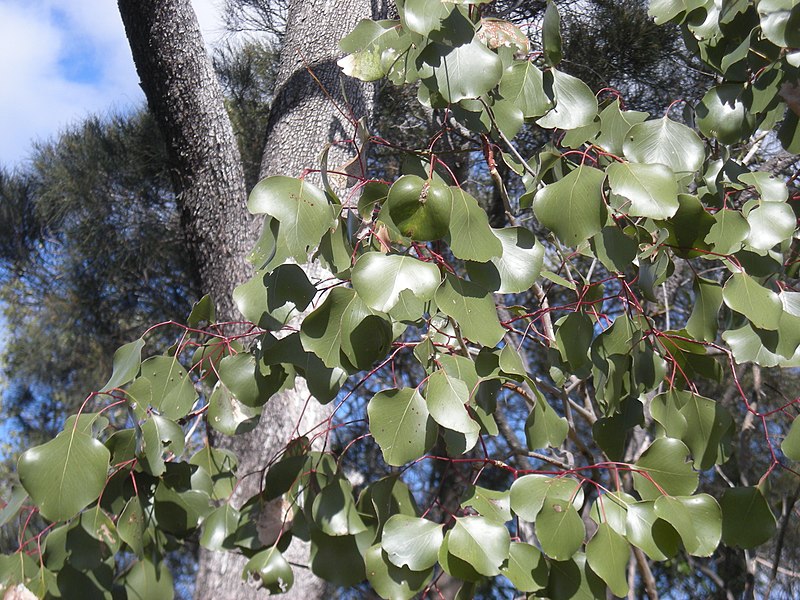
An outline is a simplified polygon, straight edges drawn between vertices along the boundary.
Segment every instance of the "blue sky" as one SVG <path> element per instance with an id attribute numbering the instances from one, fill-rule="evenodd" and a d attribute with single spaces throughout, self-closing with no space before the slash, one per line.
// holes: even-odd
<path id="1" fill-rule="evenodd" d="M 144 103 L 115 0 L 0 0 L 0 165 L 8 168 L 23 164 L 29 158 L 32 142 L 48 140 L 65 127 L 90 115 L 125 111 Z M 213 45 L 223 37 L 217 6 L 220 0 L 193 0 L 207 43 Z"/>

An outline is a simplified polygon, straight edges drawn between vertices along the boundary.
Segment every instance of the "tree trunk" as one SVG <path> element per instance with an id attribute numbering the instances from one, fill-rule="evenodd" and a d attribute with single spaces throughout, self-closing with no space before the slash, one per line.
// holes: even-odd
<path id="1" fill-rule="evenodd" d="M 190 0 L 119 0 L 118 4 L 139 77 L 149 105 L 166 140 L 171 159 L 174 164 L 173 179 L 184 226 L 202 289 L 215 299 L 220 320 L 234 319 L 236 314 L 231 295 L 234 287 L 246 279 L 252 270 L 244 259 L 252 243 L 252 220 L 246 210 L 246 192 L 240 155 L 229 118 L 224 107 L 222 94 L 206 51 Z"/>
<path id="2" fill-rule="evenodd" d="M 244 259 L 254 240 L 253 229 L 245 209 L 246 194 L 241 161 L 232 130 L 189 0 L 119 0 L 119 6 L 143 89 L 164 134 L 176 167 L 174 180 L 202 287 L 214 296 L 220 319 L 234 319 L 235 312 L 230 292 L 252 272 Z M 355 119 L 370 113 L 374 88 L 351 81 L 341 84 L 337 63 L 339 39 L 351 31 L 359 20 L 379 12 L 368 0 L 312 1 L 292 1 L 262 162 L 262 175 L 281 174 L 296 176 L 319 167 L 317 158 L 327 141 L 352 139 Z M 217 439 L 218 446 L 233 450 L 240 459 L 239 474 L 260 470 L 289 440 L 298 421 L 301 433 L 329 417 L 331 409 L 309 399 L 302 382 L 296 389 L 273 398 L 265 408 L 259 428 L 244 437 Z M 263 595 L 240 579 L 245 560 L 237 554 L 202 552 L 195 597 L 243 600 Z M 303 567 L 295 569 L 295 584 L 290 597 L 309 599 L 325 597 L 325 584 Z M 335 170 L 352 154 L 350 143 L 333 147 L 328 164 Z M 259 478 L 249 477 L 237 489 L 236 504 L 259 491 Z M 295 541 L 286 558 L 303 566 L 308 564 L 308 548 Z"/>
<path id="3" fill-rule="evenodd" d="M 380 11 L 367 0 L 293 0 L 290 5 L 266 139 L 261 170 L 261 177 L 276 175 L 299 176 L 308 169 L 319 169 L 319 155 L 328 142 L 351 140 L 354 136 L 356 119 L 371 114 L 375 86 L 361 84 L 355 80 L 342 80 L 336 61 L 341 54 L 337 42 L 352 30 L 360 19 L 377 15 Z M 296 388 L 272 398 L 265 407 L 260 424 L 254 431 L 243 436 L 218 440 L 218 446 L 234 451 L 239 458 L 239 474 L 257 472 L 292 439 L 295 426 L 300 423 L 299 432 L 304 433 L 330 417 L 331 405 L 323 406 L 309 396 L 304 383 L 298 379 Z M 260 597 L 254 589 L 242 585 L 240 575 L 245 561 L 242 557 L 202 551 L 195 597 L 238 600 Z M 295 538 L 285 556 L 294 566 L 295 583 L 288 597 L 310 600 L 329 597 L 324 582 L 312 574 L 308 568 L 308 545 Z M 345 143 L 332 146 L 328 161 L 329 169 L 337 170 L 354 156 L 352 144 Z M 259 477 L 249 477 L 238 486 L 237 494 L 239 502 L 259 492 Z M 312 268 L 306 270 L 312 282 L 324 276 Z M 308 176 L 318 184 L 318 175 Z"/>

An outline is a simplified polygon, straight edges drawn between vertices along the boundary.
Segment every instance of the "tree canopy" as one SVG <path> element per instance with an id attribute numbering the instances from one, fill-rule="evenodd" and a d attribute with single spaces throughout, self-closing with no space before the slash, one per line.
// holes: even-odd
<path id="1" fill-rule="evenodd" d="M 648 9 L 656 24 L 679 27 L 693 62 L 714 74 L 714 83 L 697 102 L 650 115 L 614 89 L 593 91 L 566 62 L 570 42 L 556 3 L 548 1 L 541 20 L 515 25 L 480 2 L 404 1 L 395 20 L 363 20 L 341 43 L 341 68 L 349 77 L 414 87 L 423 111 L 439 111 L 439 130 L 417 148 L 370 134 L 368 124 L 351 114 L 352 143 L 360 152 L 370 143 L 398 156 L 399 172 L 373 177 L 328 164 L 328 148 L 303 176 L 271 175 L 254 186 L 246 207 L 265 222 L 249 258 L 256 274 L 232 293 L 243 320 L 217 322 L 210 297 L 197 302 L 185 323 L 159 323 L 115 352 L 110 377 L 50 441 L 23 452 L 18 464 L 19 481 L 0 518 L 20 522 L 19 550 L 0 559 L 0 587 L 24 586 L 37 596 L 173 597 L 165 553 L 194 539 L 208 550 L 246 555 L 244 576 L 273 593 L 289 592 L 295 574 L 284 554 L 294 539 L 311 542 L 310 571 L 337 587 L 367 586 L 382 598 L 475 597 L 490 585 L 545 598 L 602 598 L 635 592 L 655 599 L 669 568 L 703 574 L 707 589 L 770 593 L 776 584 L 787 522 L 797 499 L 800 426 L 795 423 L 800 355 L 798 204 L 800 5 L 792 0 L 736 1 L 722 7 L 712 0 L 652 0 Z M 239 457 L 208 442 L 216 436 L 237 436 L 253 428 L 271 397 L 294 388 L 333 408 L 330 418 L 301 429 L 256 472 L 237 472 Z M 479 202 L 476 179 L 491 182 L 500 207 L 492 222 Z M 446 136 L 458 131 L 472 160 L 454 172 Z M 258 492 L 238 507 L 229 502 L 240 481 L 256 477 Z M 523 154 L 518 141 L 533 131 L 548 142 L 532 155 Z M 168 336 L 175 340 L 167 352 L 151 353 L 153 336 Z M 347 456 L 362 453 L 372 464 L 354 474 Z M 363 414 L 353 408 L 354 397 L 367 398 Z M 775 495 L 789 508 L 776 519 Z M 35 514 L 43 526 L 28 527 Z"/>

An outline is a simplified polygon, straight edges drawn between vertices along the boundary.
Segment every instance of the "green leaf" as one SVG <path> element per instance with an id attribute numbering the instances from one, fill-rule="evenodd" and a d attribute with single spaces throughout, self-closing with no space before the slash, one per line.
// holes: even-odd
<path id="1" fill-rule="evenodd" d="M 311 549 L 310 556 L 312 573 L 338 586 L 352 586 L 364 580 L 366 576 L 363 557 L 359 548 L 356 536 L 329 536 L 317 531 L 311 531 Z"/>
<path id="2" fill-rule="evenodd" d="M 497 524 L 478 516 L 457 517 L 454 527 L 448 534 L 448 551 L 453 555 L 468 563 L 479 573 L 485 576 L 494 576 L 500 574 L 500 567 L 509 556 L 510 544 L 510 535 L 505 526 Z"/>
<path id="3" fill-rule="evenodd" d="M 433 420 L 443 427 L 465 434 L 477 435 L 480 430 L 480 425 L 471 418 L 465 407 L 470 398 L 470 391 L 462 380 L 450 376 L 442 369 L 436 371 L 429 377 L 425 394 L 428 409 Z"/>
<path id="4" fill-rule="evenodd" d="M 603 199 L 602 186 L 605 176 L 602 171 L 588 166 L 580 166 L 555 183 L 548 185 L 537 192 L 533 201 L 534 214 L 542 224 L 552 230 L 559 239 L 568 245 L 574 247 L 599 232 L 605 224 L 607 217 L 607 209 Z"/>
<path id="5" fill-rule="evenodd" d="M 403 5 L 402 21 L 405 26 L 412 31 L 427 36 L 432 32 L 441 28 L 441 21 L 445 19 L 453 9 L 452 5 L 441 2 L 430 2 L 426 0 L 408 0 Z"/>
<path id="6" fill-rule="evenodd" d="M 724 144 L 734 144 L 747 139 L 753 132 L 755 128 L 755 116 L 746 108 L 749 101 L 745 96 L 750 94 L 742 84 L 726 83 L 711 88 L 704 96 L 696 108 L 697 120 L 697 126 L 706 137 L 714 137 Z"/>
<path id="7" fill-rule="evenodd" d="M 168 447 L 176 455 L 180 455 L 183 451 L 185 443 L 183 429 L 173 421 L 154 413 L 141 425 L 142 435 L 142 445 L 140 454 L 140 464 L 151 474 L 157 477 L 163 474 L 165 470 L 165 463 L 162 456 Z"/>
<path id="8" fill-rule="evenodd" d="M 197 327 L 204 323 L 213 323 L 216 318 L 216 312 L 213 300 L 210 295 L 206 294 L 201 299 L 194 303 L 191 311 L 187 319 L 187 324 L 190 327 Z"/>
<path id="9" fill-rule="evenodd" d="M 104 488 L 109 467 L 110 453 L 102 443 L 74 429 L 60 432 L 53 440 L 25 451 L 19 458 L 17 470 L 21 483 L 39 509 L 42 516 L 51 521 L 67 520 L 99 497 Z"/>
<path id="10" fill-rule="evenodd" d="M 276 548 L 272 547 L 261 551 L 251 557 L 243 568 L 242 579 L 246 580 L 251 577 L 258 580 L 259 587 L 267 590 L 272 594 L 284 594 L 290 590 L 294 582 L 293 572 L 289 563 Z"/>
<path id="11" fill-rule="evenodd" d="M 238 401 L 226 386 L 219 382 L 215 386 L 209 399 L 209 405 L 207 419 L 208 424 L 217 431 L 225 435 L 231 436 L 245 433 L 252 430 L 258 423 L 261 412 L 261 407 L 250 407 Z"/>
<path id="12" fill-rule="evenodd" d="M 710 556 L 716 549 L 722 536 L 722 517 L 719 505 L 712 497 L 706 494 L 700 494 L 693 496 L 661 496 L 654 502 L 654 509 L 657 516 L 671 524 L 679 534 L 688 553 L 694 556 Z"/>
<path id="13" fill-rule="evenodd" d="M 632 126 L 643 121 L 648 117 L 648 113 L 642 112 L 621 110 L 619 98 L 615 100 L 600 112 L 600 130 L 595 140 L 594 144 L 617 156 L 622 155 L 625 137 Z"/>
<path id="14" fill-rule="evenodd" d="M 636 462 L 633 466 L 638 470 L 633 473 L 634 487 L 644 499 L 655 499 L 664 493 L 672 495 L 691 495 L 697 487 L 699 476 L 692 468 L 691 463 L 687 461 L 689 450 L 683 442 L 670 438 L 659 438 L 654 441 Z"/>
<path id="15" fill-rule="evenodd" d="M 752 549 L 768 541 L 776 533 L 776 519 L 765 497 L 758 487 L 736 487 L 726 489 L 720 501 L 722 516 L 722 539 L 726 546 L 737 546 L 744 549 Z"/>
<path id="16" fill-rule="evenodd" d="M 508 490 L 504 491 L 496 491 L 477 486 L 470 486 L 467 492 L 467 497 L 461 504 L 462 507 L 470 507 L 479 513 L 482 516 L 493 522 L 500 524 L 505 523 L 511 519 L 510 500 L 510 494 Z"/>
<path id="17" fill-rule="evenodd" d="M 723 300 L 728 307 L 748 318 L 754 326 L 764 329 L 774 330 L 778 328 L 783 309 L 780 299 L 777 294 L 760 285 L 751 277 L 745 273 L 741 272 L 732 275 L 726 283 L 723 289 Z"/>
<path id="18" fill-rule="evenodd" d="M 248 200 L 248 210 L 254 214 L 266 214 L 273 218 L 278 224 L 276 244 L 279 255 L 288 258 L 293 258 L 300 264 L 306 263 L 309 254 L 319 243 L 323 236 L 335 223 L 335 212 L 322 191 L 308 181 L 282 176 L 271 176 L 259 182 L 252 191 Z"/>
<path id="19" fill-rule="evenodd" d="M 544 115 L 553 105 L 544 88 L 543 74 L 531 61 L 516 61 L 504 71 L 499 87 L 499 95 L 514 107 L 521 118 L 534 118 Z"/>
<path id="20" fill-rule="evenodd" d="M 499 238 L 493 232 L 489 224 L 487 215 L 479 206 L 477 200 L 461 188 L 451 187 L 452 195 L 452 207 L 449 225 L 450 247 L 455 256 L 462 259 L 483 262 L 500 257 L 503 251 L 503 246 Z"/>
<path id="21" fill-rule="evenodd" d="M 294 264 L 284 264 L 279 266 L 273 272 L 258 271 L 252 279 L 234 289 L 233 298 L 238 309 L 246 319 L 263 328 L 274 330 L 279 330 L 294 317 L 306 309 L 314 297 L 317 291 L 301 268 Z"/>
<path id="22" fill-rule="evenodd" d="M 652 560 L 663 561 L 677 553 L 680 539 L 677 532 L 666 522 L 658 518 L 655 512 L 653 501 L 631 502 L 627 508 L 626 537 L 630 543 L 644 551 Z"/>
<path id="23" fill-rule="evenodd" d="M 508 578 L 517 590 L 524 592 L 535 592 L 546 587 L 548 579 L 548 568 L 547 564 L 538 548 L 530 544 L 518 542 L 511 542 L 507 564 L 501 569 L 501 573 Z"/>
<path id="24" fill-rule="evenodd" d="M 711 228 L 704 241 L 713 246 L 713 251 L 719 254 L 728 255 L 739 251 L 748 236 L 750 229 L 748 222 L 744 218 L 739 211 L 727 209 L 722 209 L 714 215 L 715 224 Z"/>
<path id="25" fill-rule="evenodd" d="M 438 268 L 432 263 L 424 262 L 407 255 L 388 255 L 377 252 L 368 252 L 357 259 L 352 272 L 353 288 L 366 305 L 375 310 L 388 313 L 397 305 L 402 291 L 410 290 L 416 298 L 425 301 L 431 300 L 441 281 L 441 275 Z"/>
<path id="26" fill-rule="evenodd" d="M 29 498 L 25 488 L 20 485 L 16 484 L 11 487 L 11 492 L 8 496 L 4 506 L 0 511 L 0 527 L 5 525 L 15 518 L 25 502 Z"/>
<path id="27" fill-rule="evenodd" d="M 143 541 L 145 525 L 145 518 L 140 501 L 137 495 L 128 500 L 117 521 L 117 531 L 121 540 L 127 544 L 132 552 L 142 558 L 143 552 Z"/>
<path id="28" fill-rule="evenodd" d="M 154 356 L 142 362 L 140 378 L 147 380 L 150 385 L 150 394 L 149 403 L 164 416 L 170 419 L 177 419 L 186 415 L 198 397 L 197 393 L 187 372 L 175 357 L 165 356 Z"/>
<path id="29" fill-rule="evenodd" d="M 537 394 L 536 402 L 525 423 L 526 442 L 529 449 L 534 450 L 550 446 L 555 448 L 561 445 L 566 438 L 569 430 L 569 425 L 565 417 L 560 417 L 542 395 Z"/>
<path id="30" fill-rule="evenodd" d="M 425 400 L 416 389 L 409 388 L 382 391 L 372 397 L 367 408 L 370 431 L 380 447 L 385 461 L 391 466 L 401 466 L 410 461 L 420 458 L 435 442 L 438 428 L 430 416 Z"/>
<path id="31" fill-rule="evenodd" d="M 456 321 L 465 337 L 475 342 L 491 347 L 497 345 L 504 335 L 505 331 L 500 324 L 497 314 L 495 304 L 490 293 L 475 284 L 447 273 L 445 279 L 435 294 L 435 301 L 441 311 Z"/>
<path id="32" fill-rule="evenodd" d="M 598 530 L 586 546 L 586 559 L 592 570 L 604 580 L 615 596 L 626 597 L 629 589 L 627 578 L 627 567 L 630 557 L 630 547 L 627 541 L 607 523 L 603 522 L 599 524 Z"/>
<path id="33" fill-rule="evenodd" d="M 555 3 L 551 1 L 547 3 L 542 25 L 542 41 L 544 57 L 549 66 L 554 67 L 559 64 L 562 58 L 562 53 L 561 22 L 559 13 Z"/>
<path id="34" fill-rule="evenodd" d="M 547 598 L 551 600 L 595 600 L 607 597 L 607 591 L 604 583 L 591 569 L 586 562 L 586 556 L 582 553 L 577 553 L 571 560 L 563 561 L 550 561 L 550 574 L 547 588 L 545 592 Z"/>
<path id="35" fill-rule="evenodd" d="M 781 450 L 789 459 L 796 462 L 800 462 L 800 419 L 796 418 L 792 421 L 791 428 L 781 444 Z"/>
<path id="36" fill-rule="evenodd" d="M 367 580 L 377 594 L 384 598 L 395 600 L 410 600 L 415 597 L 426 587 L 433 577 L 433 569 L 428 569 L 421 571 L 415 571 L 405 567 L 397 567 L 388 560 L 387 553 L 382 550 L 381 546 L 376 544 L 365 553 L 365 560 Z"/>
<path id="37" fill-rule="evenodd" d="M 521 293 L 527 291 L 539 277 L 544 257 L 544 247 L 530 230 L 520 227 L 509 227 L 501 229 L 491 229 L 492 233 L 499 239 L 502 246 L 502 255 L 491 258 L 489 262 L 466 262 L 466 268 L 471 280 L 491 291 L 503 294 Z"/>
<path id="38" fill-rule="evenodd" d="M 336 62 L 346 75 L 357 78 L 365 82 L 374 81 L 383 78 L 386 74 L 386 66 L 382 60 L 382 54 L 400 41 L 400 33 L 396 28 L 397 21 L 389 21 L 377 22 L 370 19 L 362 19 L 356 26 L 354 30 L 339 42 L 340 48 L 349 54 Z"/>
<path id="39" fill-rule="evenodd" d="M 629 131 L 623 144 L 623 150 L 626 157 L 633 162 L 649 164 L 657 163 L 667 166 L 678 175 L 694 172 L 700 169 L 705 157 L 705 152 L 703 144 L 695 132 L 687 126 L 671 120 L 666 116 L 661 119 L 648 121 L 634 125 Z"/>
<path id="40" fill-rule="evenodd" d="M 552 68 L 548 73 L 552 80 L 552 92 L 555 102 L 554 107 L 536 122 L 543 128 L 555 128 L 567 130 L 585 126 L 591 123 L 596 115 L 598 110 L 597 100 L 591 90 L 584 82 L 577 78 Z"/>
<path id="41" fill-rule="evenodd" d="M 340 477 L 335 479 L 332 483 L 322 489 L 314 499 L 311 510 L 311 517 L 315 525 L 324 533 L 330 536 L 338 536 L 353 535 L 365 531 L 366 527 L 357 510 L 353 496 L 352 487 L 346 479 Z"/>
<path id="42" fill-rule="evenodd" d="M 521 518 L 530 522 L 535 522 L 543 506 L 546 497 L 556 499 L 571 501 L 579 509 L 583 501 L 583 494 L 580 482 L 570 477 L 554 477 L 538 474 L 529 474 L 515 480 L 510 489 L 510 501 L 511 509 Z"/>
<path id="43" fill-rule="evenodd" d="M 300 338 L 304 349 L 317 355 L 328 368 L 349 366 L 347 362 L 343 361 L 342 356 L 358 369 L 368 368 L 376 360 L 384 356 L 393 337 L 389 323 L 384 319 L 373 313 L 352 289 L 337 287 L 331 291 L 323 303 L 304 319 L 301 327 Z"/>
<path id="44" fill-rule="evenodd" d="M 453 48 L 437 44 L 431 44 L 424 50 L 422 55 L 427 63 L 432 65 L 437 90 L 448 103 L 455 103 L 468 98 L 477 98 L 490 91 L 500 82 L 503 72 L 503 65 L 500 57 L 475 38 L 469 43 Z"/>
<path id="45" fill-rule="evenodd" d="M 542 550 L 547 556 L 556 560 L 568 560 L 579 550 L 583 542 L 585 534 L 585 528 L 582 520 L 571 501 L 548 495 L 545 499 L 542 508 L 535 520 L 536 534 L 541 546 Z"/>
<path id="46" fill-rule="evenodd" d="M 563 361 L 569 364 L 573 370 L 578 370 L 589 361 L 588 354 L 594 335 L 594 326 L 590 317 L 584 313 L 578 312 L 573 312 L 556 321 L 556 341 L 559 353 Z"/>
<path id="47" fill-rule="evenodd" d="M 102 393 L 119 387 L 133 380 L 137 374 L 141 365 L 141 351 L 145 344 L 144 340 L 140 338 L 133 342 L 124 345 L 115 351 L 113 362 L 113 367 L 112 374 L 110 378 L 100 391 Z"/>
<path id="48" fill-rule="evenodd" d="M 660 25 L 674 19 L 699 7 L 704 5 L 704 0 L 650 0 L 648 8 L 648 14 L 653 17 L 656 23 Z"/>
<path id="49" fill-rule="evenodd" d="M 386 553 L 390 562 L 398 568 L 406 567 L 414 571 L 423 571 L 436 564 L 438 553 L 443 540 L 443 535 L 442 525 L 420 518 L 399 514 L 395 514 L 386 521 L 381 540 L 381 546 Z"/>
<path id="50" fill-rule="evenodd" d="M 236 547 L 233 543 L 236 531 L 239 525 L 240 515 L 238 510 L 229 504 L 224 504 L 208 515 L 202 525 L 202 534 L 199 541 L 200 545 L 208 550 L 215 551 L 232 550 Z"/>
<path id="51" fill-rule="evenodd" d="M 792 208 L 788 204 L 780 202 L 765 202 L 747 213 L 746 218 L 749 228 L 749 233 L 745 243 L 751 248 L 757 251 L 764 251 L 772 249 L 775 245 L 791 238 L 795 231 L 797 219 Z"/>
<path id="52" fill-rule="evenodd" d="M 627 532 L 627 520 L 628 506 L 636 501 L 634 497 L 624 492 L 608 492 L 600 494 L 592 506 L 590 513 L 592 519 L 596 524 L 606 523 L 617 533 L 624 536 Z"/>
<path id="53" fill-rule="evenodd" d="M 164 560 L 157 566 L 149 560 L 140 560 L 133 565 L 123 578 L 125 592 L 127 600 L 171 600 L 174 596 L 174 589 L 173 578 Z"/>
<path id="54" fill-rule="evenodd" d="M 747 172 L 738 176 L 739 181 L 755 187 L 762 201 L 767 202 L 786 202 L 789 197 L 788 189 L 784 180 L 777 177 L 772 173 L 761 171 Z"/>
<path id="55" fill-rule="evenodd" d="M 222 500 L 228 498 L 233 492 L 237 481 L 235 473 L 238 465 L 238 461 L 236 455 L 229 451 L 224 449 L 205 446 L 190 458 L 189 463 L 197 466 L 204 470 L 211 479 L 213 487 L 211 495 L 214 499 Z"/>
<path id="56" fill-rule="evenodd" d="M 761 0 L 757 6 L 763 35 L 770 41 L 780 47 L 800 47 L 800 7 L 791 0 Z"/>
<path id="57" fill-rule="evenodd" d="M 621 163 L 615 162 L 608 167 L 607 172 L 609 182 L 612 192 L 628 200 L 631 204 L 623 207 L 623 211 L 631 215 L 659 219 L 665 219 L 673 216 L 678 211 L 678 189 L 674 174 L 671 169 L 661 164 Z"/>
<path id="58" fill-rule="evenodd" d="M 730 438 L 734 427 L 733 419 L 728 411 L 718 403 L 710 399 L 694 394 L 683 392 L 685 403 L 680 409 L 680 413 L 684 416 L 687 425 L 685 433 L 681 437 L 682 441 L 688 446 L 694 458 L 694 464 L 697 469 L 703 471 L 723 462 L 727 459 Z"/>

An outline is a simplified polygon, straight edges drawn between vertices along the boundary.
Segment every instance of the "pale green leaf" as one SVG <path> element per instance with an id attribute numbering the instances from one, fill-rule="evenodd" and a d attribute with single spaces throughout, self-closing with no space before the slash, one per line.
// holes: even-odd
<path id="1" fill-rule="evenodd" d="M 591 569 L 604 580 L 615 596 L 623 597 L 627 596 L 629 588 L 627 578 L 627 565 L 630 559 L 630 547 L 627 541 L 607 523 L 603 522 L 599 524 L 598 530 L 586 546 L 586 559 Z"/>
<path id="2" fill-rule="evenodd" d="M 552 88 L 555 104 L 551 110 L 536 122 L 543 128 L 573 129 L 590 124 L 596 115 L 598 110 L 597 100 L 589 87 L 579 79 L 553 68 L 549 71 L 549 75 L 552 79 Z"/>
<path id="3" fill-rule="evenodd" d="M 435 301 L 441 311 L 456 321 L 465 337 L 475 342 L 491 347 L 495 346 L 502 338 L 505 332 L 501 325 L 497 315 L 495 304 L 489 292 L 475 284 L 447 273 L 445 279 L 435 294 Z"/>
<path id="4" fill-rule="evenodd" d="M 626 136 L 623 145 L 623 150 L 626 157 L 633 162 L 648 164 L 658 163 L 667 166 L 678 175 L 696 171 L 701 168 L 705 155 L 704 146 L 695 132 L 687 126 L 671 120 L 666 116 L 661 119 L 647 121 L 633 126 Z"/>
<path id="5" fill-rule="evenodd" d="M 612 192 L 628 200 L 630 204 L 623 205 L 623 211 L 631 215 L 659 219 L 665 219 L 673 216 L 678 211 L 678 189 L 674 174 L 669 167 L 661 164 L 621 163 L 615 162 L 607 168 L 608 179 Z"/>
<path id="6" fill-rule="evenodd" d="M 422 571 L 431 567 L 436 564 L 438 552 L 443 540 L 443 530 L 442 525 L 420 518 L 399 514 L 395 514 L 389 518 L 384 527 L 380 545 L 386 553 L 390 562 L 397 567 L 407 567 L 414 571 Z"/>
<path id="7" fill-rule="evenodd" d="M 449 237 L 451 250 L 455 256 L 462 259 L 483 262 L 498 258 L 502 255 L 504 247 L 489 225 L 487 216 L 483 209 L 478 205 L 477 200 L 461 188 L 451 187 L 452 195 L 452 206 L 449 227 Z"/>
<path id="8" fill-rule="evenodd" d="M 466 267 L 471 280 L 494 292 L 503 294 L 520 293 L 527 291 L 539 277 L 544 257 L 544 247 L 532 232 L 522 227 L 509 227 L 501 229 L 491 229 L 492 233 L 499 239 L 502 245 L 502 255 L 491 258 L 489 262 L 467 262 Z"/>
<path id="9" fill-rule="evenodd" d="M 306 263 L 309 254 L 319 243 L 323 236 L 335 223 L 335 210 L 329 203 L 323 191 L 307 181 L 283 176 L 271 176 L 258 183 L 251 193 L 248 202 L 248 208 L 252 214 L 265 214 L 273 218 L 278 224 L 276 244 L 279 252 L 284 256 L 293 258 L 299 263 Z"/>
<path id="10" fill-rule="evenodd" d="M 659 438 L 654 441 L 635 463 L 634 480 L 634 486 L 644 499 L 652 499 L 656 498 L 664 493 L 672 495 L 691 495 L 697 487 L 699 476 L 692 468 L 691 462 L 687 461 L 689 450 L 681 441 L 670 438 Z"/>
<path id="11" fill-rule="evenodd" d="M 353 287 L 364 302 L 371 308 L 378 311 L 389 312 L 398 303 L 401 291 L 410 290 L 416 298 L 426 301 L 432 298 L 441 281 L 441 275 L 438 268 L 432 263 L 427 263 L 407 255 L 388 255 L 377 252 L 368 252 L 357 260 L 352 272 Z"/>
<path id="12" fill-rule="evenodd" d="M 22 485 L 38 508 L 41 515 L 51 521 L 67 520 L 98 498 L 104 488 L 109 467 L 110 453 L 102 443 L 73 429 L 58 434 L 53 440 L 25 451 L 20 457 L 16 468 Z"/>
<path id="13" fill-rule="evenodd" d="M 381 449 L 385 461 L 391 466 L 401 466 L 408 462 L 421 457 L 434 444 L 438 428 L 430 416 L 425 400 L 416 389 L 410 388 L 381 391 L 371 399 L 367 408 L 370 431 Z"/>
<path id="14" fill-rule="evenodd" d="M 377 594 L 384 598 L 395 600 L 410 600 L 415 597 L 426 587 L 433 577 L 433 568 L 420 571 L 415 571 L 405 567 L 398 567 L 390 562 L 386 552 L 382 550 L 381 546 L 376 544 L 367 550 L 365 554 L 365 560 L 367 580 Z"/>
<path id="15" fill-rule="evenodd" d="M 534 214 L 542 224 L 552 230 L 561 241 L 570 246 L 574 247 L 599 232 L 605 224 L 607 217 L 607 209 L 603 198 L 602 187 L 605 176 L 603 172 L 592 167 L 580 166 L 558 181 L 539 190 L 534 197 L 533 204 Z"/>
<path id="16" fill-rule="evenodd" d="M 470 564 L 479 573 L 485 576 L 494 576 L 500 574 L 500 567 L 509 556 L 510 544 L 510 535 L 505 526 L 494 523 L 482 517 L 477 516 L 457 517 L 455 525 L 449 533 L 448 550 L 451 554 Z"/>
<path id="17" fill-rule="evenodd" d="M 746 273 L 740 272 L 732 275 L 726 283 L 723 289 L 723 300 L 728 307 L 748 318 L 754 326 L 764 329 L 774 330 L 778 328 L 782 311 L 782 305 L 780 299 L 776 293 L 762 286 Z"/>
<path id="18" fill-rule="evenodd" d="M 112 374 L 110 378 L 100 391 L 102 393 L 119 387 L 133 380 L 139 370 L 141 363 L 141 351 L 145 344 L 145 340 L 140 339 L 124 345 L 115 351 L 113 362 L 113 367 Z"/>

